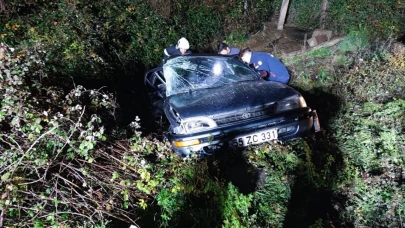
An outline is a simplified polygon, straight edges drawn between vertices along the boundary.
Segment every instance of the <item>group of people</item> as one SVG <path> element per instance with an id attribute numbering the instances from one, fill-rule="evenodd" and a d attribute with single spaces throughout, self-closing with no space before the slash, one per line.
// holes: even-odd
<path id="1" fill-rule="evenodd" d="M 251 51 L 248 47 L 241 50 L 237 48 L 231 46 L 225 43 L 220 42 L 217 47 L 218 49 L 218 54 L 227 55 L 231 55 L 238 56 L 242 61 L 247 63 L 260 73 L 261 76 L 266 80 L 270 81 L 274 81 L 286 84 L 289 82 L 290 78 L 289 72 L 283 63 L 278 59 L 269 53 L 263 52 L 257 52 Z M 179 39 L 176 45 L 172 45 L 164 50 L 164 60 L 168 59 L 171 55 L 183 55 L 192 53 L 189 49 L 190 47 L 188 40 L 183 37 Z"/>

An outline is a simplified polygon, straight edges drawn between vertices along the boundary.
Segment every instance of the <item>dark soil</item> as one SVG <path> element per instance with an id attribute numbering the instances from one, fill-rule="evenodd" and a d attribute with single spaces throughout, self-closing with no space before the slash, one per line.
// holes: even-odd
<path id="1" fill-rule="evenodd" d="M 276 24 L 270 22 L 263 25 L 263 29 L 257 33 L 248 37 L 250 38 L 246 44 L 246 46 L 251 48 L 254 51 L 259 51 L 273 53 L 276 57 L 281 58 L 286 54 L 293 52 L 302 50 L 306 46 L 305 42 L 306 38 L 309 39 L 312 35 L 312 31 L 309 31 L 294 27 L 290 26 L 285 26 L 283 30 L 277 30 Z"/>

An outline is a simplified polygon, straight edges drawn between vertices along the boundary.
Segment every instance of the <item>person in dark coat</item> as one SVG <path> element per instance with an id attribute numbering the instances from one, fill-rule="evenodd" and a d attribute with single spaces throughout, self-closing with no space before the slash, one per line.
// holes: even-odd
<path id="1" fill-rule="evenodd" d="M 248 48 L 243 48 L 239 54 L 239 58 L 243 61 L 251 65 L 258 71 L 264 71 L 268 73 L 262 76 L 265 80 L 278 82 L 286 84 L 289 82 L 290 78 L 289 72 L 284 64 L 278 59 L 272 55 L 268 53 L 264 52 L 253 52 Z"/>
<path id="2" fill-rule="evenodd" d="M 240 51 L 240 49 L 232 47 L 229 45 L 225 43 L 221 42 L 219 42 L 217 46 L 218 52 L 218 54 L 227 55 L 238 55 Z"/>
<path id="3" fill-rule="evenodd" d="M 189 49 L 190 46 L 188 41 L 186 38 L 182 37 L 183 38 L 179 39 L 176 45 L 172 45 L 166 48 L 164 51 L 163 59 L 166 60 L 171 56 L 177 55 L 181 55 L 190 54 L 191 52 Z"/>

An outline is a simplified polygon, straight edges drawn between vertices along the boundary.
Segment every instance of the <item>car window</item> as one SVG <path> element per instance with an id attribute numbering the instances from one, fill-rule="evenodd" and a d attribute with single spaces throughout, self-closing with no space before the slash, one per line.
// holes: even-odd
<path id="1" fill-rule="evenodd" d="M 215 56 L 185 56 L 183 57 L 178 57 L 168 60 L 163 67 L 164 71 L 164 76 L 166 80 L 167 91 L 166 89 L 167 96 L 199 89 L 211 88 L 242 81 L 253 80 L 258 80 L 258 77 L 256 73 L 246 65 L 236 59 L 227 57 Z"/>

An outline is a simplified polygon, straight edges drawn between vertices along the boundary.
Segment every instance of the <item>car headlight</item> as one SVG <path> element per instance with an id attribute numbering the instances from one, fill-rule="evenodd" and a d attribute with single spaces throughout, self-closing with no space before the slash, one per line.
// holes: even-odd
<path id="1" fill-rule="evenodd" d="M 295 109 L 305 107 L 307 107 L 307 105 L 303 97 L 299 95 L 295 95 L 282 100 L 281 100 L 277 102 L 277 112 L 280 112 Z"/>
<path id="2" fill-rule="evenodd" d="M 217 127 L 217 125 L 213 119 L 206 117 L 196 117 L 198 118 L 193 118 L 187 119 L 182 121 L 181 126 L 182 126 L 185 133 L 189 133 L 202 131 L 207 130 L 212 128 Z"/>

